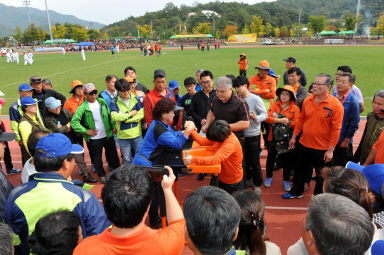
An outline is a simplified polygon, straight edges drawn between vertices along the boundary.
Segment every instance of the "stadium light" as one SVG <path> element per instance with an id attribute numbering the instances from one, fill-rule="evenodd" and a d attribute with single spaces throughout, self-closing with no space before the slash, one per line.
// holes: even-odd
<path id="1" fill-rule="evenodd" d="M 48 20 L 49 30 L 50 35 L 51 43 L 53 43 L 53 37 L 52 33 L 51 28 L 50 18 L 47 5 L 47 1 L 45 0 L 45 4 L 47 15 Z"/>
<path id="2" fill-rule="evenodd" d="M 30 0 L 22 0 L 22 3 L 25 7 L 26 5 L 27 10 L 28 20 L 28 25 L 32 24 L 31 23 L 30 15 L 29 10 L 29 6 L 31 5 Z"/>

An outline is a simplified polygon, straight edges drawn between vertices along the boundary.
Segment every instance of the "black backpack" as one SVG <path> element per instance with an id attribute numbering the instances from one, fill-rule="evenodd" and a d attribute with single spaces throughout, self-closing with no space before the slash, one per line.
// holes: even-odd
<path id="1" fill-rule="evenodd" d="M 292 137 L 293 131 L 290 127 L 290 125 L 284 125 L 280 123 L 275 123 L 277 124 L 272 124 L 273 140 L 277 150 L 278 154 L 281 154 L 290 152 L 291 150 L 289 147 L 289 141 Z M 282 114 L 279 114 L 278 118 L 285 118 L 286 116 Z"/>

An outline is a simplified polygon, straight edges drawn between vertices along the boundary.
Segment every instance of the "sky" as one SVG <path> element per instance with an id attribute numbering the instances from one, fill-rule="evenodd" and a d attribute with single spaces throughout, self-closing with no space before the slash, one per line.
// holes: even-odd
<path id="1" fill-rule="evenodd" d="M 197 2 L 200 3 L 206 3 L 215 1 L 213 0 L 202 0 L 198 1 L 194 0 L 142 0 L 138 1 L 134 0 L 60 0 L 47 0 L 48 10 L 53 10 L 62 14 L 69 14 L 88 21 L 94 21 L 106 24 L 110 24 L 124 19 L 130 16 L 140 16 L 148 12 L 161 10 L 165 5 L 166 3 L 171 2 L 178 7 L 182 4 L 190 6 Z M 31 7 L 43 10 L 45 10 L 45 0 L 30 0 Z M 14 6 L 18 7 L 23 6 L 22 0 L 0 0 L 0 3 L 10 6 Z M 220 0 L 226 2 L 242 2 L 252 4 L 259 2 L 270 2 L 275 0 Z"/>

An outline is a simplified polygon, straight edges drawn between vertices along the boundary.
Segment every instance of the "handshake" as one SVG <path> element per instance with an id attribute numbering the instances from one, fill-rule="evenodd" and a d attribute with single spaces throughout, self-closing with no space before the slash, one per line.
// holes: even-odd
<path id="1" fill-rule="evenodd" d="M 186 121 L 184 125 L 185 130 L 191 132 L 194 130 L 198 130 L 197 129 L 193 121 Z"/>

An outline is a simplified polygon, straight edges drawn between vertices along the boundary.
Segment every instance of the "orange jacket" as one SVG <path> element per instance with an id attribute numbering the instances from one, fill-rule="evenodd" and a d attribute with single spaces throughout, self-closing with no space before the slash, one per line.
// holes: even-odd
<path id="1" fill-rule="evenodd" d="M 337 98 L 329 94 L 327 98 L 317 104 L 316 103 L 314 95 L 309 96 L 304 100 L 299 120 L 296 125 L 293 133 L 297 136 L 301 132 L 303 132 L 299 142 L 306 147 L 319 150 L 328 150 L 330 146 L 336 147 L 338 142 L 342 125 L 344 110 L 343 106 Z"/>
<path id="2" fill-rule="evenodd" d="M 75 95 L 72 95 L 72 97 L 66 100 L 63 107 L 69 111 L 70 111 L 72 115 L 74 114 L 77 109 L 84 101 L 84 94 L 82 97 L 79 102 L 78 100 L 77 102 Z"/>
<path id="3" fill-rule="evenodd" d="M 272 77 L 267 75 L 264 79 L 260 79 L 259 75 L 257 74 L 249 79 L 250 87 L 250 91 L 255 94 L 259 95 L 261 98 L 266 99 L 274 99 L 276 96 L 276 80 Z M 268 89 L 270 92 L 265 91 Z"/>
<path id="4" fill-rule="evenodd" d="M 239 67 L 240 65 L 240 70 L 247 70 L 247 59 L 241 59 L 238 61 Z"/>
<path id="5" fill-rule="evenodd" d="M 274 124 L 274 117 L 271 116 L 275 113 L 275 112 L 279 114 L 283 114 L 291 121 L 290 126 L 291 129 L 295 128 L 297 122 L 300 116 L 300 110 L 298 106 L 297 105 L 296 106 L 294 101 L 291 101 L 291 102 L 288 108 L 284 110 L 282 107 L 281 101 L 279 99 L 278 101 L 272 104 L 268 112 L 268 117 L 265 121 L 265 122 L 270 124 Z M 271 141 L 273 137 L 273 133 L 271 128 L 270 127 L 269 132 L 268 141 Z"/>
<path id="6" fill-rule="evenodd" d="M 373 146 L 372 149 L 376 151 L 376 154 L 374 162 L 376 164 L 384 164 L 384 132 L 382 131 L 380 136 L 379 138 Z"/>
<path id="7" fill-rule="evenodd" d="M 218 178 L 220 181 L 226 184 L 232 184 L 240 182 L 242 180 L 243 176 L 242 162 L 243 158 L 242 148 L 238 139 L 234 133 L 231 133 L 230 135 L 224 142 L 220 143 L 208 140 L 208 139 L 199 135 L 195 130 L 191 134 L 192 138 L 200 145 L 207 146 L 212 146 L 215 152 L 215 154 L 211 156 L 192 156 L 192 164 L 209 165 L 221 164 L 221 171 Z"/>

